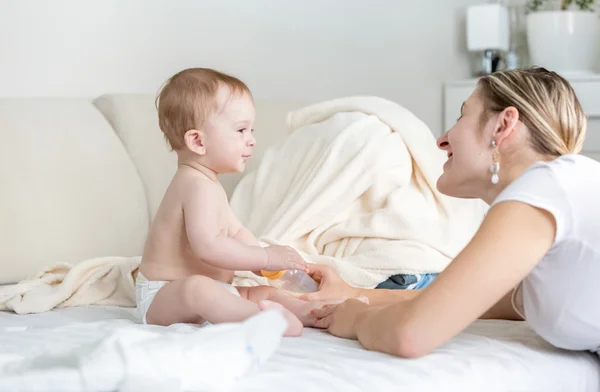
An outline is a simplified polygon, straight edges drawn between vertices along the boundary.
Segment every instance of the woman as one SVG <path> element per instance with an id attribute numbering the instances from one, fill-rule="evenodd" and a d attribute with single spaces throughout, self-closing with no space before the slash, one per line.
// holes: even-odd
<path id="1" fill-rule="evenodd" d="M 454 197 L 483 199 L 490 208 L 480 228 L 471 241 L 444 271 L 426 288 L 414 291 L 360 290 L 348 286 L 329 268 L 315 265 L 311 273 L 320 283 L 320 291 L 312 295 L 312 299 L 368 297 L 369 304 L 353 299 L 314 311 L 318 326 L 337 336 L 359 340 L 365 348 L 404 357 L 418 357 L 428 353 L 457 334 L 478 318 L 524 319 L 542 338 L 559 348 L 597 351 L 600 346 L 600 307 L 596 304 L 600 297 L 600 162 L 576 154 L 581 150 L 586 130 L 586 118 L 575 94 L 568 82 L 556 74 L 540 68 L 495 73 L 479 80 L 477 88 L 461 108 L 461 115 L 454 127 L 438 139 L 438 147 L 449 154 L 436 187 L 443 193 Z"/>

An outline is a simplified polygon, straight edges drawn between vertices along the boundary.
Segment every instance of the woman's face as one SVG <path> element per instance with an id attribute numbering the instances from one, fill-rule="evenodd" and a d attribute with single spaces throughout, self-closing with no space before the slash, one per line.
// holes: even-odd
<path id="1" fill-rule="evenodd" d="M 489 170 L 492 160 L 492 135 L 497 116 L 490 116 L 485 123 L 481 121 L 484 108 L 478 87 L 462 106 L 460 116 L 454 126 L 438 139 L 438 147 L 447 152 L 448 158 L 443 167 L 443 173 L 437 181 L 437 187 L 440 192 L 453 197 L 468 198 L 480 198 L 484 195 L 486 190 L 491 184 L 491 174 Z"/>

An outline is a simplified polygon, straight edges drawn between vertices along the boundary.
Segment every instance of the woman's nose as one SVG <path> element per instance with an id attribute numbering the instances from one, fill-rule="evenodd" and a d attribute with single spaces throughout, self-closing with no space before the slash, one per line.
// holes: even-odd
<path id="1" fill-rule="evenodd" d="M 448 139 L 447 134 L 448 136 L 448 132 L 446 132 L 440 136 L 437 140 L 437 145 L 439 149 L 444 150 L 449 146 Z"/>

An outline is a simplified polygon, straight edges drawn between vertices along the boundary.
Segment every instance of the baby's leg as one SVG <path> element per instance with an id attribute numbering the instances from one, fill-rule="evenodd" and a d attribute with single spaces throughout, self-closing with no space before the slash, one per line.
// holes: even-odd
<path id="1" fill-rule="evenodd" d="M 228 291 L 223 284 L 205 276 L 196 275 L 184 279 L 168 283 L 159 290 L 151 304 L 146 315 L 147 323 L 166 326 L 176 323 L 195 323 L 200 324 L 206 321 L 216 324 L 221 323 L 242 321 L 255 314 L 261 310 L 257 304 L 235 295 Z M 285 315 L 289 325 L 284 336 L 299 336 L 302 331 L 302 324 L 297 320 L 291 320 Z"/>
<path id="2" fill-rule="evenodd" d="M 313 301 L 305 301 L 295 298 L 281 290 L 268 286 L 257 286 L 253 287 L 236 287 L 241 295 L 249 300 L 258 304 L 262 311 L 271 308 L 280 308 L 277 304 L 281 305 L 293 313 L 302 323 L 306 327 L 314 327 L 316 318 L 310 314 L 312 309 L 318 309 L 327 304 L 340 303 L 345 301 L 343 300 L 321 302 Z"/>

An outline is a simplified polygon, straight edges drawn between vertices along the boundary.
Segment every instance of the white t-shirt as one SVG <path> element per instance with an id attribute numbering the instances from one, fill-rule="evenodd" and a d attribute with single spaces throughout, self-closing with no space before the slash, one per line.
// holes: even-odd
<path id="1" fill-rule="evenodd" d="M 556 347 L 574 350 L 598 351 L 600 347 L 600 162 L 580 155 L 568 154 L 549 162 L 536 162 L 501 192 L 491 205 L 507 200 L 517 200 L 548 211 L 554 216 L 557 226 L 555 240 L 550 250 L 516 289 L 512 300 L 516 310 L 540 336 Z"/>

